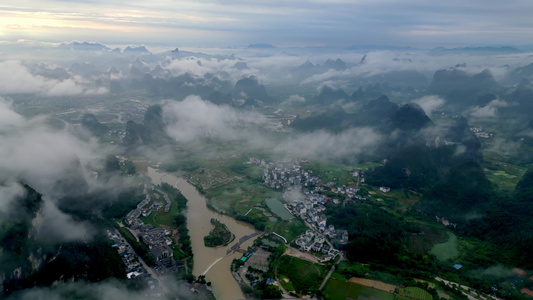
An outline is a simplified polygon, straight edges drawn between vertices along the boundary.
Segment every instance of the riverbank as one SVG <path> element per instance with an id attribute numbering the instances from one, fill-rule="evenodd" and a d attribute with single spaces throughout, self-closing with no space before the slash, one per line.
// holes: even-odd
<path id="1" fill-rule="evenodd" d="M 232 260 L 236 258 L 240 258 L 240 253 L 227 253 L 230 245 L 216 248 L 205 247 L 203 237 L 208 235 L 212 227 L 210 220 L 214 218 L 225 224 L 232 233 L 238 238 L 259 232 L 250 225 L 236 220 L 208 209 L 207 205 L 207 199 L 201 195 L 195 187 L 184 179 L 169 173 L 161 172 L 154 168 L 148 167 L 148 175 L 152 180 L 154 184 L 159 184 L 165 182 L 177 188 L 187 199 L 187 226 L 191 240 L 191 245 L 194 255 L 194 261 L 193 274 L 197 276 L 205 274 L 207 281 L 211 281 L 214 295 L 219 300 L 225 300 L 240 299 L 244 298 L 241 288 L 231 275 L 230 269 Z M 253 238 L 245 242 L 241 247 L 247 247 L 253 244 Z"/>

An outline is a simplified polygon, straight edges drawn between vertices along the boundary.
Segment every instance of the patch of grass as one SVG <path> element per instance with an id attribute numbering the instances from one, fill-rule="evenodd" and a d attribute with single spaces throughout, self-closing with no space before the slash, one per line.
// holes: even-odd
<path id="1" fill-rule="evenodd" d="M 433 299 L 432 295 L 428 292 L 420 288 L 416 287 L 405 287 L 407 288 L 402 288 L 398 290 L 398 294 L 401 296 L 397 298 L 402 299 L 400 297 L 403 296 L 407 299 L 431 300 Z"/>
<path id="2" fill-rule="evenodd" d="M 310 294 L 315 292 L 321 283 L 327 273 L 327 269 L 324 265 L 316 264 L 295 257 L 283 255 L 279 260 L 277 265 L 277 269 L 279 276 L 283 275 L 291 281 L 297 293 L 302 294 Z"/>
<path id="3" fill-rule="evenodd" d="M 523 175 L 527 169 L 527 167 L 521 166 L 516 165 L 505 162 L 501 156 L 497 154 L 493 153 L 488 153 L 484 155 L 486 161 L 483 165 L 487 178 L 500 189 L 506 191 L 513 191 L 516 185 Z"/>
<path id="4" fill-rule="evenodd" d="M 170 197 L 171 203 L 171 207 L 169 212 L 165 212 L 163 208 L 158 211 L 154 211 L 147 217 L 141 217 L 141 220 L 146 224 L 150 224 L 156 227 L 163 225 L 170 227 L 175 227 L 174 221 L 174 217 L 179 213 L 178 209 L 177 204 L 172 197 Z M 165 203 L 163 199 L 159 200 Z"/>
<path id="5" fill-rule="evenodd" d="M 428 251 L 432 249 L 435 244 L 447 242 L 448 236 L 445 230 L 442 226 L 438 226 L 420 223 L 421 224 L 413 224 L 413 226 L 416 226 L 419 234 L 414 235 L 410 235 L 407 240 L 407 245 L 410 250 L 415 253 L 420 254 L 424 254 Z"/>
<path id="6" fill-rule="evenodd" d="M 305 232 L 308 228 L 300 219 L 295 218 L 289 221 L 283 221 L 276 223 L 273 227 L 273 231 L 281 235 L 286 238 L 289 242 L 295 239 L 300 235 Z"/>
<path id="7" fill-rule="evenodd" d="M 441 261 L 453 260 L 459 256 L 458 245 L 458 240 L 456 235 L 448 231 L 446 233 L 448 236 L 448 240 L 443 243 L 435 244 L 429 252 L 434 255 Z"/>
<path id="8" fill-rule="evenodd" d="M 348 282 L 342 280 L 330 279 L 324 288 L 323 292 L 327 299 L 336 300 L 344 300 L 349 298 L 354 299 L 390 300 L 394 300 L 396 298 L 393 294 L 354 283 Z"/>
<path id="9" fill-rule="evenodd" d="M 295 289 L 292 283 L 288 277 L 282 275 L 278 277 L 279 281 L 279 282 L 283 288 L 287 291 L 294 291 Z M 285 279 L 288 281 L 287 283 L 285 280 Z"/>

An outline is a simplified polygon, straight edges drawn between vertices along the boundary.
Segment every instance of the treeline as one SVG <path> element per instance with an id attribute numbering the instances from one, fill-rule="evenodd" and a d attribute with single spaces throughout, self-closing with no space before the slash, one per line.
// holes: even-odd
<path id="1" fill-rule="evenodd" d="M 344 229 L 348 231 L 349 235 L 349 243 L 346 250 L 348 260 L 360 262 L 371 262 L 383 264 L 401 264 L 401 261 L 406 254 L 405 239 L 411 230 L 407 222 L 379 208 L 363 204 L 349 204 L 344 207 L 336 205 L 327 205 L 327 211 L 328 219 L 338 229 Z"/>

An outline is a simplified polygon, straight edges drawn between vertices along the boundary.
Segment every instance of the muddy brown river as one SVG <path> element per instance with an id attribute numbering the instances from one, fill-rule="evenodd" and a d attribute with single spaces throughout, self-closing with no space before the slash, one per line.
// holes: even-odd
<path id="1" fill-rule="evenodd" d="M 228 255 L 226 253 L 231 246 L 243 236 L 252 234 L 257 231 L 253 227 L 246 223 L 240 222 L 232 218 L 214 212 L 207 208 L 206 203 L 206 198 L 199 193 L 194 186 L 189 183 L 184 179 L 169 173 L 159 171 L 156 169 L 148 167 L 148 175 L 154 184 L 159 184 L 165 182 L 177 188 L 188 199 L 187 220 L 187 225 L 191 239 L 192 248 L 194 255 L 194 263 L 193 274 L 197 276 L 205 274 L 207 281 L 211 281 L 214 295 L 219 300 L 226 300 L 244 299 L 244 296 L 239 286 L 232 276 L 230 268 L 233 259 L 242 257 L 241 253 L 232 253 Z M 203 237 L 207 235 L 212 228 L 210 221 L 211 217 L 217 219 L 226 225 L 229 229 L 236 237 L 234 241 L 227 246 L 218 248 L 210 248 L 204 246 Z M 240 246 L 245 249 L 252 244 L 254 239 L 250 239 Z"/>

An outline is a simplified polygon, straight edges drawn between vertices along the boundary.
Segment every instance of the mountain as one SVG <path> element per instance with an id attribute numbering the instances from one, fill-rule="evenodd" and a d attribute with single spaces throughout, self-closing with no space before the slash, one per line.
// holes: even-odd
<path id="1" fill-rule="evenodd" d="M 126 133 L 123 139 L 123 143 L 127 146 L 134 146 L 143 144 L 146 139 L 145 130 L 144 126 L 142 124 L 138 124 L 135 122 L 130 120 L 126 124 Z"/>
<path id="2" fill-rule="evenodd" d="M 96 42 L 90 42 L 82 41 L 84 42 L 72 41 L 74 42 L 66 43 L 62 43 L 57 47 L 60 49 L 64 49 L 80 51 L 110 51 L 111 49 L 104 45 Z"/>
<path id="3" fill-rule="evenodd" d="M 291 127 L 297 130 L 302 131 L 306 131 L 325 130 L 337 132 L 352 126 L 352 118 L 354 118 L 354 115 L 348 113 L 342 109 L 343 108 L 335 104 L 335 106 L 322 109 L 305 118 L 298 117 L 291 123 Z"/>
<path id="4" fill-rule="evenodd" d="M 506 54 L 511 54 L 522 53 L 522 51 L 512 47 L 471 47 L 449 48 L 439 47 L 431 50 L 430 53 L 436 55 L 442 55 L 454 53 L 462 53 L 472 55 L 485 55 Z"/>
<path id="5" fill-rule="evenodd" d="M 316 101 L 320 104 L 331 104 L 337 101 L 342 100 L 348 101 L 352 99 L 351 98 L 342 88 L 336 89 L 334 89 L 326 85 L 321 88 L 321 89 L 319 93 L 316 98 Z"/>
<path id="6" fill-rule="evenodd" d="M 97 119 L 93 114 L 87 113 L 89 114 L 86 114 L 82 117 L 81 126 L 86 129 L 94 135 L 97 136 L 103 136 L 108 131 L 108 127 L 105 125 L 100 123 Z"/>
<path id="7" fill-rule="evenodd" d="M 424 89 L 428 87 L 429 82 L 425 75 L 417 71 L 413 70 L 403 70 L 401 71 L 393 71 L 385 73 L 372 76 L 366 80 L 366 82 L 373 83 L 387 83 L 389 86 L 397 88 L 402 87 L 410 87 L 420 89 Z"/>
<path id="8" fill-rule="evenodd" d="M 522 67 L 518 67 L 510 72 L 507 76 L 506 81 L 509 84 L 516 84 L 520 83 L 520 81 L 524 79 L 533 80 L 533 63 L 527 65 Z"/>
<path id="9" fill-rule="evenodd" d="M 430 149 L 422 145 L 413 145 L 402 149 L 394 154 L 387 162 L 384 166 L 376 169 L 367 173 L 367 182 L 376 186 L 385 186 L 393 188 L 422 189 L 429 187 L 439 181 L 439 166 L 435 164 L 433 155 Z"/>
<path id="10" fill-rule="evenodd" d="M 388 121 L 389 119 L 399 108 L 397 104 L 390 101 L 388 97 L 383 95 L 365 104 L 358 113 L 357 122 L 364 125 L 375 125 L 382 124 Z"/>
<path id="11" fill-rule="evenodd" d="M 427 116 L 423 110 L 418 104 L 412 102 L 402 106 L 391 115 L 389 125 L 392 130 L 418 131 L 429 126 L 433 126 L 434 125 L 430 118 Z"/>
<path id="12" fill-rule="evenodd" d="M 145 46 L 133 47 L 127 46 L 123 51 L 123 53 L 132 54 L 151 54 L 151 52 L 146 49 Z"/>
<path id="13" fill-rule="evenodd" d="M 347 66 L 345 62 L 338 58 L 335 60 L 329 59 L 324 63 L 323 67 L 329 69 L 333 69 L 338 71 L 347 69 Z"/>
<path id="14" fill-rule="evenodd" d="M 249 69 L 247 64 L 248 63 L 240 61 L 242 62 L 236 62 L 233 67 L 238 70 L 245 70 Z"/>
<path id="15" fill-rule="evenodd" d="M 486 69 L 477 74 L 471 75 L 460 69 L 455 68 L 450 70 L 442 70 L 436 71 L 430 84 L 427 91 L 430 94 L 434 94 L 444 96 L 451 103 L 462 106 L 470 106 L 479 94 L 484 94 L 501 90 L 500 86 L 496 81 L 490 71 Z"/>
<path id="16" fill-rule="evenodd" d="M 430 204 L 432 212 L 440 216 L 447 216 L 462 220 L 468 212 L 471 212 L 481 208 L 481 206 L 490 200 L 493 190 L 492 184 L 487 178 L 484 171 L 478 163 L 471 161 L 467 161 L 452 167 L 432 189 L 425 196 L 424 202 Z"/>
<path id="17" fill-rule="evenodd" d="M 241 78 L 235 85 L 232 91 L 232 95 L 234 99 L 244 99 L 246 105 L 256 105 L 258 101 L 265 103 L 269 103 L 272 101 L 265 88 L 263 85 L 259 84 L 257 77 L 252 75 L 250 76 Z"/>
<path id="18" fill-rule="evenodd" d="M 166 126 L 163 120 L 162 109 L 161 105 L 150 105 L 145 113 L 143 122 L 145 134 L 145 142 L 168 141 L 168 137 L 165 130 Z"/>
<path id="19" fill-rule="evenodd" d="M 250 44 L 246 47 L 248 48 L 255 49 L 274 49 L 278 48 L 270 44 L 259 43 L 257 44 Z"/>

